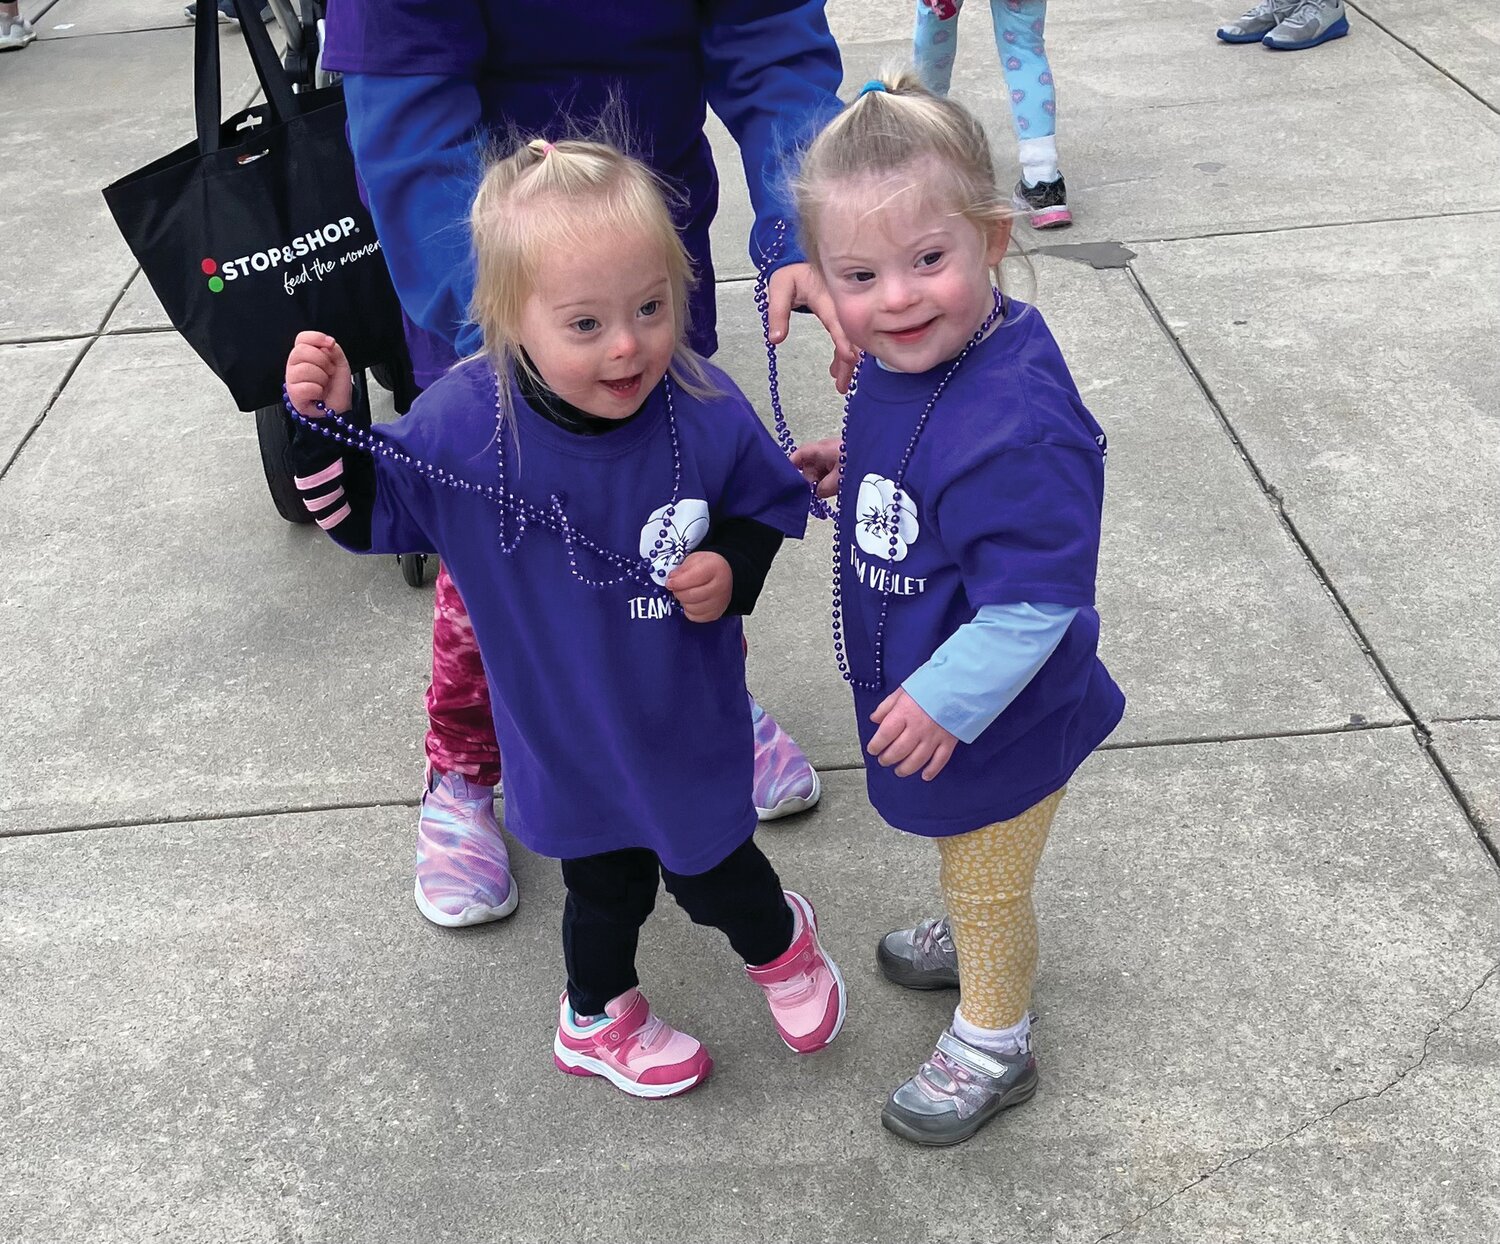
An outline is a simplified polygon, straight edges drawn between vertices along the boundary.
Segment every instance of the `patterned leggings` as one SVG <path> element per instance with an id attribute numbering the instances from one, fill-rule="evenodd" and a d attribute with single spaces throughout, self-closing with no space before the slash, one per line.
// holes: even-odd
<path id="1" fill-rule="evenodd" d="M 1010 97 L 1014 125 L 1019 139 L 1046 137 L 1055 133 L 1056 96 L 1052 73 L 1043 41 L 1047 0 L 989 0 L 996 43 Z M 964 0 L 918 0 L 914 44 L 916 66 L 923 83 L 935 93 L 947 95 L 957 46 L 958 21 Z"/>
<path id="2" fill-rule="evenodd" d="M 500 759 L 484 668 L 468 611 L 445 567 L 440 567 L 435 583 L 432 678 L 426 697 L 429 726 L 426 738 L 427 761 L 434 770 L 461 774 L 478 785 L 495 786 L 500 780 Z"/>
<path id="3" fill-rule="evenodd" d="M 1008 1028 L 1020 1022 L 1029 1005 L 1038 957 L 1037 929 L 1032 899 L 1033 883 L 1055 812 L 1065 792 L 1064 787 L 1013 818 L 965 834 L 936 839 L 941 859 L 940 881 L 959 962 L 962 1016 L 977 1027 Z"/>

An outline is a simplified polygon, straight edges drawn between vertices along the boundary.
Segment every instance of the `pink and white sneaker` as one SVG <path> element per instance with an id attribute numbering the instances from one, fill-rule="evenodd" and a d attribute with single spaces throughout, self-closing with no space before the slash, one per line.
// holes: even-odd
<path id="1" fill-rule="evenodd" d="M 754 762 L 753 797 L 758 819 L 764 822 L 789 816 L 811 809 L 820 800 L 821 788 L 819 776 L 795 741 L 783 730 L 772 716 L 751 695 L 750 702 L 754 732 Z"/>
<path id="2" fill-rule="evenodd" d="M 561 998 L 558 1028 L 554 1043 L 554 1060 L 560 1071 L 579 1076 L 601 1076 L 626 1094 L 643 1098 L 662 1098 L 683 1094 L 708 1078 L 714 1064 L 698 1040 L 675 1029 L 653 1014 L 648 1002 L 637 987 L 607 1003 L 605 1016 L 585 1026 L 578 1022 L 565 991 Z"/>
<path id="3" fill-rule="evenodd" d="M 793 941 L 787 951 L 768 964 L 745 969 L 751 980 L 765 993 L 776 1027 L 785 1044 L 797 1054 L 811 1054 L 828 1046 L 838 1034 L 844 1021 L 846 1005 L 845 983 L 837 967 L 822 948 L 817 935 L 817 919 L 811 903 L 795 891 L 783 891 L 795 918 Z"/>
<path id="4" fill-rule="evenodd" d="M 473 784 L 460 774 L 432 772 L 422 800 L 416 847 L 415 902 L 423 917 L 443 927 L 460 927 L 501 919 L 515 912 L 519 894 L 509 867 L 508 852 L 494 813 L 494 788 Z"/>

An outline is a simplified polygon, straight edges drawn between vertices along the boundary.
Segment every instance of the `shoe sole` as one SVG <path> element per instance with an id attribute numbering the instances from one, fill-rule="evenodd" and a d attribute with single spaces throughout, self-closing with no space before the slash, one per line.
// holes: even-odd
<path id="1" fill-rule="evenodd" d="M 794 796 L 783 800 L 772 808 L 755 807 L 758 821 L 763 823 L 785 818 L 811 809 L 817 805 L 821 797 L 821 782 L 816 770 L 813 770 L 813 784 L 811 792 L 806 796 Z"/>
<path id="2" fill-rule="evenodd" d="M 1281 42 L 1272 42 L 1268 34 L 1262 41 L 1263 46 L 1272 51 L 1289 51 L 1306 50 L 1338 38 L 1346 36 L 1349 32 L 1349 26 L 1346 18 L 1341 17 L 1338 21 L 1313 39 L 1295 43 Z"/>
<path id="3" fill-rule="evenodd" d="M 1039 1086 L 1039 1076 L 1008 1098 L 998 1099 L 994 1106 L 972 1116 L 951 1132 L 940 1134 L 925 1132 L 908 1124 L 902 1115 L 892 1111 L 889 1104 L 882 1110 L 881 1121 L 885 1129 L 906 1140 L 924 1147 L 947 1147 L 967 1141 L 1002 1112 L 1030 1101 L 1034 1097 Z"/>
<path id="4" fill-rule="evenodd" d="M 1223 29 L 1216 31 L 1217 38 L 1227 44 L 1242 45 L 1262 42 L 1265 37 L 1269 33 L 1269 29 L 1259 34 L 1228 34 Z"/>
<path id="5" fill-rule="evenodd" d="M 905 961 L 887 951 L 883 939 L 877 946 L 877 966 L 886 979 L 904 988 L 919 991 L 933 991 L 959 988 L 960 982 L 957 971 L 923 971 L 914 968 Z"/>
<path id="6" fill-rule="evenodd" d="M 1071 226 L 1072 218 L 1070 209 L 1064 205 L 1035 210 L 1024 199 L 1017 195 L 1012 197 L 1012 206 L 1015 211 L 1025 216 L 1031 227 L 1038 230 Z"/>
<path id="7" fill-rule="evenodd" d="M 557 1036 L 554 1040 L 554 1062 L 559 1070 L 570 1075 L 603 1078 L 627 1095 L 644 1099 L 660 1099 L 683 1094 L 705 1081 L 713 1071 L 713 1061 L 707 1057 L 701 1073 L 681 1081 L 659 1085 L 647 1085 L 628 1079 L 607 1063 L 570 1049 Z"/>
<path id="8" fill-rule="evenodd" d="M 827 1038 L 820 1045 L 803 1050 L 792 1044 L 778 1028 L 778 1034 L 789 1050 L 800 1055 L 817 1053 L 827 1048 L 840 1033 L 846 1017 L 847 993 L 844 979 L 835 962 L 821 946 L 821 940 L 817 939 L 818 923 L 816 913 L 809 901 L 802 896 L 797 895 L 804 907 L 804 920 L 810 921 L 821 952 L 836 982 L 839 1008 L 835 1023 Z"/>
<path id="9" fill-rule="evenodd" d="M 415 903 L 422 916 L 432 923 L 441 927 L 452 928 L 465 927 L 504 919 L 516 911 L 519 900 L 518 888 L 513 880 L 507 900 L 498 907 L 475 905 L 467 907 L 457 915 L 444 912 L 429 902 L 422 893 L 420 882 L 414 882 Z"/>

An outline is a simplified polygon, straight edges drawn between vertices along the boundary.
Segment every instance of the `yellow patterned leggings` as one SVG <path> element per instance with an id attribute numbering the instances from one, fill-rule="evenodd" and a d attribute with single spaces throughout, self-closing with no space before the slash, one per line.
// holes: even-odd
<path id="1" fill-rule="evenodd" d="M 1009 1028 L 1020 1022 L 1029 1005 L 1038 957 L 1038 935 L 1032 899 L 1033 882 L 1057 807 L 1066 791 L 1063 787 L 1016 817 L 964 834 L 936 839 L 941 859 L 940 881 L 959 962 L 962 1016 L 970 1023 L 983 1028 Z"/>

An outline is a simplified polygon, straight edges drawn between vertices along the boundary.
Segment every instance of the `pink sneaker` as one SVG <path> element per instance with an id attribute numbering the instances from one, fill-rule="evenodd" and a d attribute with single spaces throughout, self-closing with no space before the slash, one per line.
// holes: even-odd
<path id="1" fill-rule="evenodd" d="M 641 1098 L 663 1098 L 685 1093 L 710 1076 L 713 1061 L 697 1039 L 680 1032 L 656 1017 L 639 989 L 633 989 L 606 1004 L 606 1016 L 590 1025 L 580 1026 L 564 992 L 561 998 L 558 1029 L 554 1044 L 554 1061 L 560 1070 L 578 1076 L 601 1076 L 625 1093 Z"/>
<path id="2" fill-rule="evenodd" d="M 796 920 L 792 945 L 778 959 L 759 967 L 746 966 L 746 972 L 765 994 L 776 1026 L 786 1046 L 800 1054 L 809 1054 L 825 1048 L 838 1035 L 844 1021 L 846 1004 L 845 984 L 837 967 L 820 946 L 815 912 L 809 901 L 792 890 L 783 891 Z"/>
<path id="3" fill-rule="evenodd" d="M 519 894 L 510 871 L 507 849 L 494 814 L 494 788 L 473 784 L 457 773 L 433 773 L 429 778 L 429 788 L 423 797 L 416 846 L 415 904 L 425 918 L 443 927 L 460 927 L 504 918 L 516 910 Z"/>
<path id="4" fill-rule="evenodd" d="M 820 779 L 801 749 L 751 695 L 750 702 L 754 732 L 754 758 L 753 799 L 759 821 L 770 821 L 805 811 L 816 805 L 821 795 Z"/>

